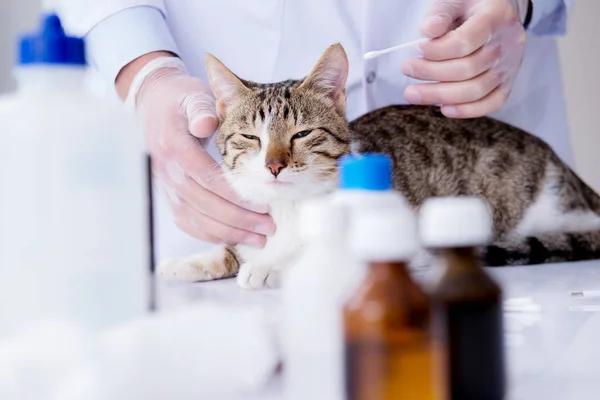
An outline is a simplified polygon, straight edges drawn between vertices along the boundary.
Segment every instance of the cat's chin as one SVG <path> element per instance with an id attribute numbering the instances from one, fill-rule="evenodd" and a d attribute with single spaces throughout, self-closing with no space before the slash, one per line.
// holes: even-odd
<path id="1" fill-rule="evenodd" d="M 233 188 L 240 196 L 251 202 L 259 204 L 269 204 L 280 201 L 292 201 L 299 200 L 320 195 L 334 189 L 334 184 L 331 189 L 322 184 L 315 184 L 297 183 L 278 181 L 270 181 L 264 182 L 248 181 L 241 179 L 230 181 Z"/>

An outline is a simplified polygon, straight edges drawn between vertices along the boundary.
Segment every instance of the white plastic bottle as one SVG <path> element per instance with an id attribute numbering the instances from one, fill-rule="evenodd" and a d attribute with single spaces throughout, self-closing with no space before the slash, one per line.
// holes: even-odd
<path id="1" fill-rule="evenodd" d="M 359 153 L 346 155 L 340 158 L 339 167 L 338 189 L 331 196 L 331 203 L 342 209 L 346 225 L 345 238 L 346 246 L 350 246 L 346 233 L 352 230 L 356 216 L 361 214 L 365 210 L 377 209 L 390 206 L 395 207 L 406 204 L 405 198 L 392 187 L 392 160 L 388 155 L 377 153 Z M 349 259 L 348 265 L 339 279 L 344 281 L 347 293 L 351 292 L 356 285 L 360 282 L 365 272 L 365 264 L 357 259 Z"/>
<path id="2" fill-rule="evenodd" d="M 149 243 L 147 167 L 141 132 L 133 114 L 120 104 L 97 98 L 86 91 L 83 81 L 86 65 L 83 39 L 66 36 L 58 17 L 51 14 L 43 17 L 40 32 L 20 38 L 19 64 L 15 69 L 18 91 L 10 94 L 0 110 L 0 336 L 35 325 L 41 320 L 59 318 L 93 330 L 102 329 L 146 313 L 149 295 Z"/>
<path id="3" fill-rule="evenodd" d="M 285 400 L 339 400 L 343 399 L 343 337 L 341 311 L 344 289 L 342 277 L 348 260 L 342 233 L 345 229 L 343 215 L 341 208 L 331 205 L 329 197 L 307 200 L 299 206 L 299 226 L 302 238 L 307 244 L 302 254 L 289 269 L 283 279 L 281 314 L 281 338 L 283 358 L 284 396 Z"/>

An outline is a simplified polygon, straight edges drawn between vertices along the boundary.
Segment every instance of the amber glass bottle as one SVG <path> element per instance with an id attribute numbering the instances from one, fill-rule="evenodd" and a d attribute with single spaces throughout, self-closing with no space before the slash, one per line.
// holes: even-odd
<path id="1" fill-rule="evenodd" d="M 503 399 L 505 395 L 505 370 L 502 313 L 502 289 L 482 267 L 475 250 L 476 246 L 488 244 L 491 236 L 491 222 L 489 210 L 478 198 L 459 198 L 439 198 L 426 202 L 421 209 L 421 237 L 424 245 L 432 249 L 436 254 L 435 267 L 439 274 L 430 291 L 435 307 L 436 329 L 440 330 L 439 335 L 445 338 L 448 351 L 446 369 L 449 375 L 449 399 L 456 400 Z"/>
<path id="2" fill-rule="evenodd" d="M 366 262 L 368 270 L 362 283 L 346 302 L 343 310 L 345 334 L 346 396 L 347 400 L 426 400 L 439 399 L 443 391 L 439 389 L 443 381 L 436 373 L 436 346 L 431 334 L 432 307 L 429 298 L 412 279 L 407 268 L 407 261 L 416 250 L 416 224 L 411 210 L 403 207 L 366 211 L 356 218 L 350 237 L 351 246 L 356 255 Z"/>

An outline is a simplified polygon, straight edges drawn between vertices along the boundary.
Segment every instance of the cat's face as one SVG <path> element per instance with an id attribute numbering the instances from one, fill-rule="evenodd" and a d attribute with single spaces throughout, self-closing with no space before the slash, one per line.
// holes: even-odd
<path id="1" fill-rule="evenodd" d="M 221 124 L 217 138 L 217 143 L 223 157 L 223 169 L 233 188 L 242 196 L 249 200 L 262 203 L 282 199 L 297 199 L 326 192 L 335 188 L 337 181 L 337 159 L 351 150 L 345 112 L 345 86 L 348 68 L 346 54 L 340 45 L 334 45 L 325 52 L 309 76 L 301 81 L 289 81 L 262 85 L 240 79 L 215 58 L 207 55 L 207 69 L 211 84 L 217 100 L 217 110 Z"/>

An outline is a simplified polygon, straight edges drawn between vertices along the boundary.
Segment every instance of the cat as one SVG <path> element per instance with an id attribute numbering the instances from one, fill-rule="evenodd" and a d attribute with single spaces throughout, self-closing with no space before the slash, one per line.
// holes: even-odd
<path id="1" fill-rule="evenodd" d="M 277 230 L 262 249 L 241 245 L 219 245 L 207 253 L 163 261 L 157 270 L 162 277 L 193 282 L 237 276 L 238 285 L 248 289 L 278 287 L 282 270 L 292 262 L 301 250 L 297 229 L 295 204 L 303 199 L 332 192 L 336 189 L 338 158 L 351 152 L 385 153 L 393 159 L 393 185 L 416 211 L 427 198 L 434 196 L 481 196 L 488 201 L 493 211 L 494 243 L 480 250 L 482 259 L 487 266 L 521 265 L 600 258 L 600 197 L 579 178 L 553 151 L 544 141 L 515 127 L 488 117 L 469 119 L 448 119 L 434 106 L 394 105 L 375 110 L 350 122 L 346 119 L 346 83 L 349 65 L 345 51 L 340 44 L 334 44 L 324 52 L 308 76 L 303 79 L 261 84 L 239 78 L 214 56 L 206 54 L 206 67 L 211 87 L 215 95 L 220 126 L 217 136 L 217 144 L 223 157 L 223 169 L 232 188 L 249 201 L 269 205 Z"/>

